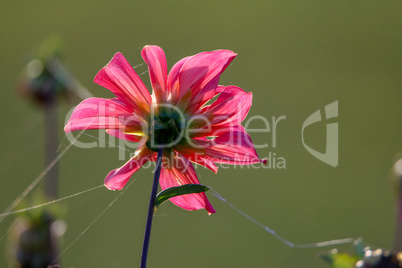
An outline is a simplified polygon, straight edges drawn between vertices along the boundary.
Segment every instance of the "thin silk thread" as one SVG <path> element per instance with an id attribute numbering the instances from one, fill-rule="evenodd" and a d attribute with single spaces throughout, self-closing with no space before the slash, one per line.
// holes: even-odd
<path id="1" fill-rule="evenodd" d="M 230 207 L 235 211 L 253 223 L 272 235 L 274 237 L 281 242 L 291 248 L 316 248 L 336 245 L 347 244 L 353 243 L 356 239 L 352 238 L 339 239 L 307 244 L 296 244 L 284 238 L 278 234 L 272 229 L 260 222 L 255 219 L 236 207 L 231 203 L 221 196 L 218 192 L 211 188 L 213 197 L 214 196 L 224 203 Z"/>
<path id="2" fill-rule="evenodd" d="M 75 197 L 88 192 L 104 187 L 103 183 L 102 185 L 97 186 L 80 192 L 64 197 L 57 199 L 41 204 L 35 205 L 31 207 L 26 208 L 5 213 L 0 214 L 0 217 L 4 217 L 28 211 L 34 209 L 42 207 L 56 203 L 70 198 Z"/>
<path id="3" fill-rule="evenodd" d="M 117 197 L 113 199 L 111 203 L 91 222 L 72 242 L 62 251 L 52 263 L 61 258 L 61 256 L 67 252 L 86 232 L 99 220 L 114 203 L 122 196 L 125 192 L 136 180 L 137 179 L 133 179 L 120 193 Z"/>

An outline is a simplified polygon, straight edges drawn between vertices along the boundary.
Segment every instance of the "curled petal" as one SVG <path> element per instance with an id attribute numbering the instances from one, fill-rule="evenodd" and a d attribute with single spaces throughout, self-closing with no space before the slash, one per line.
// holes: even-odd
<path id="1" fill-rule="evenodd" d="M 77 130 L 96 129 L 124 129 L 128 127 L 141 131 L 142 131 L 142 126 L 143 118 L 132 113 L 132 110 L 119 101 L 115 99 L 89 98 L 83 101 L 75 108 L 64 129 L 66 133 Z"/>
<path id="2" fill-rule="evenodd" d="M 231 61 L 237 55 L 231 51 L 227 50 L 217 50 L 210 52 L 203 52 L 193 56 L 186 61 L 181 68 L 179 73 L 180 91 L 180 97 L 184 95 L 187 91 L 195 85 L 200 86 L 205 85 L 218 75 L 220 75 Z M 194 91 L 198 89 L 193 88 Z"/>
<path id="3" fill-rule="evenodd" d="M 251 107 L 252 101 L 252 92 L 247 93 L 242 89 L 238 87 L 234 86 L 227 86 L 221 93 L 215 102 L 210 105 L 209 109 L 204 115 L 210 119 L 210 124 L 213 125 L 230 125 L 228 126 L 238 125 L 244 120 L 248 113 Z"/>
<path id="4" fill-rule="evenodd" d="M 251 107 L 252 101 L 252 92 L 248 93 L 236 86 L 229 86 L 222 90 L 218 98 L 210 105 L 202 107 L 199 111 L 199 113 L 194 115 L 191 120 L 191 129 L 192 127 L 191 137 L 212 136 L 220 136 L 222 133 L 232 131 L 244 131 L 244 128 L 240 124 L 246 117 Z"/>
<path id="5" fill-rule="evenodd" d="M 132 158 L 121 167 L 117 169 L 113 170 L 106 176 L 104 184 L 108 189 L 113 190 L 121 190 L 125 186 L 132 175 L 142 166 L 149 160 L 149 158 L 154 152 L 147 149 L 143 148 L 137 155 Z"/>
<path id="6" fill-rule="evenodd" d="M 188 91 L 187 94 L 180 100 L 184 103 L 183 107 L 187 107 L 186 111 L 193 114 L 198 110 L 206 103 L 215 96 L 216 96 L 216 88 L 220 78 L 219 74 L 218 76 L 216 76 L 202 87 L 199 91 L 195 90 Z M 198 86 L 194 86 L 195 89 L 199 88 Z M 188 100 L 185 96 L 189 96 Z"/>
<path id="7" fill-rule="evenodd" d="M 94 82 L 112 91 L 120 100 L 129 105 L 136 107 L 145 113 L 149 113 L 149 106 L 151 105 L 152 101 L 151 95 L 140 78 L 122 54 L 118 51 L 107 65 L 98 72 L 94 79 Z"/>
<path id="8" fill-rule="evenodd" d="M 146 46 L 142 49 L 141 53 L 144 60 L 147 64 L 149 69 L 149 73 L 151 82 L 155 96 L 158 103 L 162 103 L 166 101 L 167 91 L 166 80 L 167 82 L 167 64 L 165 54 L 163 50 L 157 46 Z"/>
<path id="9" fill-rule="evenodd" d="M 160 183 L 162 190 L 172 187 L 180 186 L 186 184 L 199 184 L 195 171 L 190 161 L 183 157 L 176 155 L 174 159 L 174 164 L 170 167 L 163 167 L 161 171 Z M 188 194 L 175 197 L 169 199 L 171 202 L 180 207 L 187 210 L 193 210 L 206 209 L 209 214 L 215 213 L 215 210 L 212 206 L 204 193 L 197 193 L 193 194 Z"/>
<path id="10" fill-rule="evenodd" d="M 196 106 L 192 109 L 197 109 L 208 100 L 212 98 L 215 94 L 216 86 L 217 88 L 220 75 L 237 55 L 233 52 L 228 50 L 218 50 L 210 52 L 202 52 L 190 58 L 184 63 L 180 69 L 178 77 L 180 99 L 189 94 L 186 92 L 191 91 L 191 100 L 188 106 Z"/>

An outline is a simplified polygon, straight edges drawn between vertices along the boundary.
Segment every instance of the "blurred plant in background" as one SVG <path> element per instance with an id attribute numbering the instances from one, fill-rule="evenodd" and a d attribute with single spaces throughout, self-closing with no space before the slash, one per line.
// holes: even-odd
<path id="1" fill-rule="evenodd" d="M 402 252 L 394 252 L 381 249 L 373 249 L 370 247 L 364 247 L 363 244 L 364 244 L 362 239 L 354 241 L 355 253 L 347 253 L 334 249 L 325 254 L 320 254 L 320 257 L 324 260 L 333 268 L 397 268 L 402 267 Z"/>
<path id="2" fill-rule="evenodd" d="M 61 61 L 62 50 L 60 40 L 56 38 L 49 38 L 42 45 L 35 56 L 25 67 L 17 83 L 17 91 L 22 96 L 34 102 L 44 110 L 45 122 L 45 168 L 46 172 L 44 192 L 40 191 L 35 198 L 34 203 L 55 200 L 58 195 L 58 177 L 57 152 L 59 144 L 58 135 L 58 99 L 66 99 L 71 100 L 78 97 L 83 98 L 91 95 L 70 73 Z M 62 236 L 67 228 L 65 222 L 59 219 L 60 213 L 59 205 L 53 209 L 41 208 L 26 212 L 15 220 L 11 228 L 9 243 L 9 259 L 11 267 L 30 268 L 41 268 L 58 262 L 58 238 Z M 22 199 L 32 188 L 28 187 L 29 191 L 24 192 L 6 209 L 5 213 L 12 211 Z"/>
<path id="3" fill-rule="evenodd" d="M 15 268 L 43 268 L 58 262 L 58 256 L 59 240 L 65 232 L 67 227 L 66 223 L 61 218 L 64 213 L 62 208 L 56 204 L 49 207 L 30 210 L 24 213 L 18 217 L 12 226 L 8 236 L 8 243 L 7 254 L 10 267 Z M 36 198 L 35 203 L 40 203 L 47 199 L 43 198 Z"/>
<path id="4" fill-rule="evenodd" d="M 43 43 L 35 54 L 25 67 L 21 74 L 17 84 L 17 92 L 22 96 L 30 99 L 43 106 L 54 105 L 57 100 L 61 98 L 70 100 L 87 98 L 92 96 L 84 86 L 71 74 L 63 63 L 62 42 L 58 37 L 50 37 L 43 42 Z"/>
<path id="5" fill-rule="evenodd" d="M 396 206 L 397 207 L 396 214 L 396 219 L 397 221 L 394 240 L 394 246 L 392 251 L 381 249 L 380 248 L 374 249 L 368 246 L 364 246 L 363 240 L 359 239 L 354 242 L 355 254 L 341 252 L 337 249 L 333 249 L 328 253 L 319 255 L 320 257 L 329 263 L 332 268 L 397 268 L 402 267 L 402 191 L 402 159 L 399 159 L 394 165 L 390 173 L 391 183 L 395 191 L 397 199 Z"/>

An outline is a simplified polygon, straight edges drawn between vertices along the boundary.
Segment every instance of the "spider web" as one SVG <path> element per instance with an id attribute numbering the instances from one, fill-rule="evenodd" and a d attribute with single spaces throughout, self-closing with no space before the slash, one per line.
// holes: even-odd
<path id="1" fill-rule="evenodd" d="M 32 181 L 25 189 L 0 215 L 0 227 L 7 216 L 18 215 L 24 212 L 47 206 L 73 198 L 87 194 L 90 192 L 103 188 L 103 185 L 99 185 L 91 188 L 74 193 L 58 199 L 17 210 L 14 209 L 26 198 L 28 194 L 36 188 L 37 192 L 40 185 L 46 175 L 61 159 L 73 146 L 74 142 L 72 142 L 63 147 L 65 140 L 64 138 L 58 149 L 59 153 L 55 159 L 36 177 Z M 279 241 L 290 248 L 295 248 L 299 249 L 306 248 L 318 248 L 322 247 L 353 243 L 356 239 L 352 238 L 337 239 L 307 244 L 296 244 L 286 239 L 268 226 L 257 220 L 238 208 L 232 203 L 227 200 L 216 191 L 210 187 L 213 196 L 253 224 L 271 235 Z M 80 240 L 113 205 L 126 191 L 136 180 L 132 179 L 130 183 L 88 224 L 68 245 L 64 247 L 56 259 L 60 258 Z M 131 151 L 124 148 L 84 132 L 86 130 L 81 130 L 75 138 L 76 141 L 83 135 L 108 143 L 122 150 L 130 152 Z M 4 239 L 18 219 L 13 221 L 4 234 L 0 235 L 0 242 Z M 147 71 L 143 71 L 140 76 L 148 72 Z M 136 68 L 144 64 L 142 64 L 134 67 Z"/>

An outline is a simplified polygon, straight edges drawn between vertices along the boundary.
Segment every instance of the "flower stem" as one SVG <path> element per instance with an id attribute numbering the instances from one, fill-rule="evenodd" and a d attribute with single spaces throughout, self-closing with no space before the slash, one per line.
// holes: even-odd
<path id="1" fill-rule="evenodd" d="M 152 224 L 153 217 L 156 197 L 159 183 L 159 179 L 162 165 L 162 161 L 163 149 L 159 147 L 155 170 L 153 183 L 150 200 L 147 219 L 145 232 L 144 237 L 142 253 L 141 260 L 141 268 L 145 268 L 146 267 L 148 251 L 150 239 Z"/>

